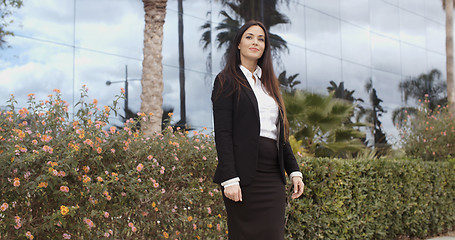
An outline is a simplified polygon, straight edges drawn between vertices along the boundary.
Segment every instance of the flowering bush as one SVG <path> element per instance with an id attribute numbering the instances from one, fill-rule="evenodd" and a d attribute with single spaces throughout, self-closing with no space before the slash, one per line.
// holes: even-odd
<path id="1" fill-rule="evenodd" d="M 118 97 L 112 106 L 98 107 L 96 100 L 88 101 L 87 89 L 83 88 L 77 112 L 73 118 L 68 115 L 68 107 L 58 90 L 45 101 L 36 101 L 33 94 L 29 95 L 28 108 L 16 109 L 14 97 L 9 100 L 9 109 L 0 113 L 0 239 L 38 238 L 43 239 L 215 239 L 225 238 L 227 229 L 221 196 L 217 186 L 210 181 L 216 162 L 213 138 L 200 132 L 189 133 L 180 131 L 174 133 L 171 128 L 147 138 L 135 128 L 137 121 L 148 121 L 149 116 L 139 112 L 137 120 L 129 119 L 123 128 L 109 127 L 108 118 L 112 112 L 116 113 Z"/>
<path id="2" fill-rule="evenodd" d="M 455 123 L 453 113 L 449 112 L 448 107 L 437 106 L 440 107 L 433 111 L 428 108 L 429 99 L 426 99 L 420 106 L 414 117 L 408 116 L 403 127 L 400 132 L 402 146 L 408 156 L 421 158 L 427 160 L 442 160 L 455 157 Z"/>

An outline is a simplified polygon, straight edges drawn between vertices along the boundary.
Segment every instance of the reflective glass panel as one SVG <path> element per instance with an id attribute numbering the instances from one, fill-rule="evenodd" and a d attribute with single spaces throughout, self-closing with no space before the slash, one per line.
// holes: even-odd
<path id="1" fill-rule="evenodd" d="M 354 90 L 355 91 L 353 95 L 356 98 L 361 98 L 365 101 L 368 101 L 369 98 L 365 88 L 366 83 L 371 79 L 371 69 L 360 65 L 347 62 L 343 62 L 342 68 L 343 74 L 343 79 L 346 89 L 350 91 Z"/>
<path id="2" fill-rule="evenodd" d="M 445 25 L 439 24 L 429 20 L 426 20 L 427 48 L 431 50 L 435 51 L 439 53 L 445 54 Z"/>
<path id="3" fill-rule="evenodd" d="M 398 39 L 400 31 L 399 30 L 400 25 L 399 24 L 399 11 L 398 7 L 380 0 L 370 0 L 370 13 L 371 27 L 373 31 L 378 33 L 383 34 L 389 37 Z"/>
<path id="4" fill-rule="evenodd" d="M 305 0 L 305 5 L 309 7 L 327 14 L 332 16 L 339 17 L 339 8 L 340 4 L 339 1 L 341 0 L 322 0 L 324 1 L 318 0 Z"/>
<path id="5" fill-rule="evenodd" d="M 371 66 L 371 55 L 370 40 L 370 36 L 369 32 L 361 28 L 355 26 L 351 24 L 342 22 L 341 30 L 342 36 L 342 58 L 351 61 L 364 65 Z"/>
<path id="6" fill-rule="evenodd" d="M 409 11 L 400 10 L 400 36 L 402 41 L 419 46 L 425 48 L 426 46 L 426 36 L 425 21 L 424 17 L 408 12 Z"/>
<path id="7" fill-rule="evenodd" d="M 329 86 L 330 81 L 341 82 L 341 63 L 340 59 L 335 58 L 325 55 L 310 51 L 307 51 L 307 74 L 308 90 L 311 91 L 321 93 L 327 93 L 326 87 Z"/>
<path id="8" fill-rule="evenodd" d="M 372 54 L 372 63 L 374 68 L 385 71 L 394 73 L 399 74 L 401 70 L 400 57 L 400 47 L 399 42 L 386 37 L 380 36 L 375 34 L 371 34 Z"/>
<path id="9" fill-rule="evenodd" d="M 403 43 L 401 45 L 402 67 L 402 75 L 407 77 L 408 76 L 416 76 L 427 71 L 426 51 L 424 49 Z"/>
<path id="10" fill-rule="evenodd" d="M 399 0 L 399 5 L 400 7 L 409 11 L 423 16 L 425 13 L 425 0 Z"/>
<path id="11" fill-rule="evenodd" d="M 378 98 L 382 99 L 384 101 L 380 104 L 387 112 L 383 114 L 384 115 L 378 119 L 382 122 L 382 125 L 388 139 L 392 141 L 396 139 L 398 135 L 398 131 L 394 126 L 392 121 L 392 117 L 393 111 L 401 107 L 402 106 L 401 99 L 401 94 L 398 87 L 402 79 L 399 75 L 389 73 L 381 71 L 373 70 L 373 86 L 376 90 Z"/>
<path id="12" fill-rule="evenodd" d="M 284 71 L 286 71 L 286 76 L 288 77 L 293 75 L 298 74 L 294 81 L 298 81 L 301 82 L 294 87 L 298 89 L 303 89 L 307 87 L 307 83 L 305 78 L 306 74 L 306 58 L 305 49 L 299 46 L 292 45 L 288 45 L 289 50 L 289 54 L 281 54 L 281 63 L 275 63 L 275 73 L 277 77 Z"/>
<path id="13" fill-rule="evenodd" d="M 430 52 L 427 52 L 428 67 L 428 71 L 430 71 L 433 69 L 439 69 L 437 70 L 441 71 L 441 79 L 446 80 L 447 78 L 446 79 L 447 74 L 446 73 L 446 56 L 444 55 L 439 54 L 435 53 L 428 51 Z"/>
<path id="14" fill-rule="evenodd" d="M 340 43 L 340 21 L 335 18 L 329 16 L 313 10 L 306 8 L 306 38 L 307 48 L 312 50 L 330 55 L 336 57 L 340 57 L 341 46 Z"/>
<path id="15" fill-rule="evenodd" d="M 445 13 L 443 8 L 442 7 L 441 1 L 425 0 L 425 16 L 430 20 L 435 21 L 441 24 L 445 24 Z"/>
<path id="16" fill-rule="evenodd" d="M 340 0 L 340 5 L 341 19 L 343 20 L 354 24 L 365 28 L 368 28 L 370 23 L 369 8 L 369 0 L 360 1 L 356 0 Z"/>

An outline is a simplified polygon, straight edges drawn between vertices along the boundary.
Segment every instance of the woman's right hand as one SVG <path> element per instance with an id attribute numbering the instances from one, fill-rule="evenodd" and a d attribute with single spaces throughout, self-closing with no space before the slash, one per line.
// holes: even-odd
<path id="1" fill-rule="evenodd" d="M 242 201 L 242 196 L 241 189 L 239 185 L 232 185 L 234 186 L 229 186 L 224 188 L 224 193 L 225 197 L 236 202 L 238 201 Z"/>

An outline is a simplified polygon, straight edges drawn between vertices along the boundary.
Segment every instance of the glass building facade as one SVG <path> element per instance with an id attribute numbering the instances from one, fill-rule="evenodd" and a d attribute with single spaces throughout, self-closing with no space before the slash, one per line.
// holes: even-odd
<path id="1" fill-rule="evenodd" d="M 285 70 L 288 75 L 298 74 L 297 80 L 301 81 L 297 88 L 326 94 L 330 81 L 343 82 L 347 90 L 355 90 L 354 97 L 369 100 L 365 85 L 370 78 L 386 112 L 380 119 L 388 136 L 396 140 L 398 134 L 391 120 L 392 111 L 404 105 L 398 85 L 400 81 L 426 73 L 435 68 L 442 72 L 441 80 L 445 82 L 445 17 L 440 0 L 290 0 L 279 3 L 278 10 L 289 19 L 290 23 L 273 26 L 269 31 L 282 37 L 287 43 L 288 50 L 281 52 L 275 62 L 275 72 L 278 74 Z M 101 104 L 109 104 L 119 92 L 119 88 L 123 86 L 125 78 L 129 78 L 129 108 L 139 112 L 140 106 L 142 57 L 144 18 L 142 0 L 70 0 L 60 1 L 54 0 L 40 1 L 24 0 L 24 7 L 18 10 L 13 17 L 15 22 L 11 27 L 17 36 L 7 39 L 11 48 L 3 49 L 0 58 L 0 106 L 5 107 L 9 94 L 15 94 L 20 106 L 24 106 L 27 93 L 36 93 L 38 99 L 44 99 L 55 88 L 61 89 L 66 100 L 71 104 L 77 103 L 80 87 L 85 84 L 89 89 L 89 97 L 98 99 Z M 210 97 L 213 79 L 222 67 L 222 58 L 226 48 L 218 48 L 216 41 L 203 50 L 201 40 L 203 24 L 211 22 L 212 40 L 217 36 L 216 26 L 224 20 L 219 11 L 226 10 L 232 17 L 236 16 L 217 0 L 184 0 L 183 6 L 186 106 L 188 123 L 197 129 L 206 127 L 211 130 L 212 118 Z M 178 11 L 177 0 L 168 0 L 167 11 L 164 28 L 163 55 L 164 107 L 174 108 L 173 122 L 180 120 L 180 112 L 178 36 Z M 113 122 L 119 122 L 118 118 L 112 118 Z M 108 80 L 114 83 L 107 87 Z"/>

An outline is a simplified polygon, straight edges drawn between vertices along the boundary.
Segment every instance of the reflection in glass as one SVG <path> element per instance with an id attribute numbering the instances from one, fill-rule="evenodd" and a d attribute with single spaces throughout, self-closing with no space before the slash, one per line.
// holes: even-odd
<path id="1" fill-rule="evenodd" d="M 335 58 L 325 55 L 310 51 L 307 51 L 307 78 L 308 90 L 320 93 L 326 93 L 326 88 L 329 84 L 330 81 L 340 82 L 342 74 L 341 73 L 341 63 L 340 59 Z"/>
<path id="2" fill-rule="evenodd" d="M 446 80 L 447 73 L 446 72 L 446 59 L 445 55 L 440 54 L 432 52 L 428 51 L 430 52 L 427 52 L 428 70 L 437 69 L 441 71 L 441 78 L 442 80 Z"/>
<path id="3" fill-rule="evenodd" d="M 311 9 L 306 9 L 306 32 L 307 48 L 312 50 L 330 55 L 336 57 L 340 57 L 341 46 L 340 45 L 340 24 L 339 20 Z"/>
<path id="4" fill-rule="evenodd" d="M 422 73 L 428 72 L 427 71 L 427 67 L 426 52 L 424 49 L 403 43 L 401 46 L 402 66 L 402 75 L 406 77 L 411 76 L 416 76 Z"/>
<path id="5" fill-rule="evenodd" d="M 410 13 L 406 11 L 400 9 L 400 36 L 402 41 L 419 46 L 425 48 L 426 46 L 426 36 L 425 21 L 424 17 Z"/>
<path id="6" fill-rule="evenodd" d="M 400 55 L 400 47 L 399 42 L 386 37 L 380 36 L 372 33 L 371 37 L 372 41 L 371 40 L 372 48 L 372 62 L 373 68 L 398 74 L 401 72 Z"/>
<path id="7" fill-rule="evenodd" d="M 324 13 L 335 17 L 339 17 L 339 7 L 340 3 L 338 2 L 341 0 L 322 0 L 324 1 L 318 0 L 306 0 L 304 4 L 310 8 L 311 8 L 315 9 Z"/>
<path id="8" fill-rule="evenodd" d="M 340 5 L 341 19 L 350 23 L 360 26 L 364 28 L 369 28 L 370 21 L 369 8 L 369 1 L 347 0 L 340 0 Z"/>
<path id="9" fill-rule="evenodd" d="M 425 0 L 400 0 L 399 3 L 400 7 L 409 11 L 423 16 L 425 13 Z M 440 1 L 439 3 L 441 5 L 442 5 Z"/>
<path id="10" fill-rule="evenodd" d="M 365 89 L 365 85 L 371 78 L 371 69 L 363 66 L 347 62 L 343 62 L 342 67 L 343 76 L 343 80 L 345 85 L 345 88 L 351 91 L 354 90 L 354 98 L 361 98 L 365 101 L 369 100 L 368 94 Z"/>
<path id="11" fill-rule="evenodd" d="M 399 38 L 399 12 L 397 7 L 385 2 L 381 0 L 370 0 L 370 11 L 371 27 L 373 31 L 378 33 L 383 34 L 389 37 L 397 39 Z"/>
<path id="12" fill-rule="evenodd" d="M 371 66 L 371 50 L 369 42 L 370 42 L 370 36 L 369 32 L 361 28 L 352 25 L 347 23 L 342 22 L 341 28 L 342 38 L 341 43 L 342 41 L 342 58 L 351 61 L 364 65 Z"/>
<path id="13" fill-rule="evenodd" d="M 425 11 L 425 17 L 430 20 L 441 24 L 445 24 L 445 13 L 442 7 L 441 1 L 427 1 L 429 0 L 425 1 L 425 7 L 424 5 Z"/>
<path id="14" fill-rule="evenodd" d="M 434 51 L 444 54 L 445 54 L 445 26 L 441 24 L 436 23 L 429 20 L 426 20 L 426 30 L 427 48 Z"/>

